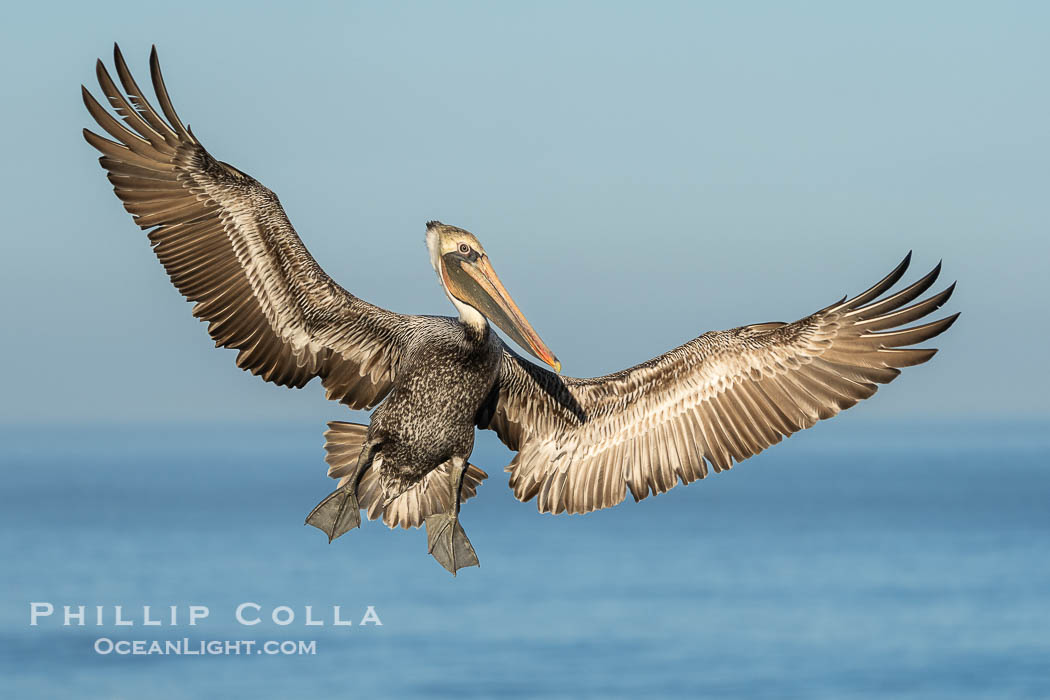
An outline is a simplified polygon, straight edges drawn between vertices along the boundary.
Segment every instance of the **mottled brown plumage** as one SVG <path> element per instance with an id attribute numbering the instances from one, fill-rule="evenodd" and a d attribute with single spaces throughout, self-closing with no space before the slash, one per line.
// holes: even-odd
<path id="1" fill-rule="evenodd" d="M 318 376 L 330 397 L 356 409 L 377 406 L 369 426 L 330 422 L 326 448 L 331 475 L 340 485 L 307 519 L 334 538 L 359 524 L 359 509 L 393 527 L 427 525 L 429 550 L 450 571 L 478 562 L 458 520 L 459 503 L 474 495 L 486 472 L 468 464 L 476 426 L 493 429 L 517 455 L 507 469 L 515 495 L 524 502 L 535 497 L 540 511 L 581 513 L 621 503 L 629 489 L 636 501 L 724 469 L 872 395 L 905 367 L 926 362 L 936 350 L 910 348 L 945 331 L 957 316 L 905 328 L 945 304 L 955 286 L 913 304 L 935 281 L 940 268 L 893 295 L 888 293 L 906 271 L 911 255 L 873 288 L 792 323 L 767 323 L 708 333 L 635 368 L 593 379 L 566 378 L 527 361 L 505 345 L 488 326 L 491 320 L 530 353 L 559 370 L 561 365 L 524 318 L 499 281 L 480 243 L 471 233 L 433 221 L 426 225 L 431 262 L 459 318 L 402 315 L 363 302 L 330 279 L 306 250 L 273 193 L 245 173 L 212 157 L 177 116 L 165 88 L 155 50 L 149 62 L 159 112 L 148 102 L 115 47 L 114 58 L 120 89 L 99 61 L 97 71 L 100 86 L 118 120 L 83 89 L 86 108 L 111 139 L 84 130 L 123 205 L 144 229 L 173 284 L 191 302 L 218 346 L 236 349 L 238 366 L 280 386 L 301 387 Z"/>

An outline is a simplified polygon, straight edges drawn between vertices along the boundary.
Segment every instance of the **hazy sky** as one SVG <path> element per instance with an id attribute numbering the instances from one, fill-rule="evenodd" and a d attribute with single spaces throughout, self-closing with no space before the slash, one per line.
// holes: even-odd
<path id="1" fill-rule="evenodd" d="M 92 122 L 80 103 L 79 83 L 94 86 L 93 62 L 119 40 L 140 83 L 146 83 L 148 46 L 157 43 L 176 107 L 208 149 L 274 189 L 313 255 L 337 281 L 366 300 L 404 312 L 452 313 L 426 257 L 423 222 L 434 218 L 472 230 L 482 240 L 505 284 L 571 376 L 600 374 L 640 362 L 706 330 L 772 320 L 792 320 L 871 284 L 914 248 L 913 279 L 944 257 L 946 282 L 960 280 L 949 311 L 964 311 L 933 363 L 910 371 L 861 410 L 869 416 L 1047 416 L 1049 130 L 1050 5 L 1043 3 L 528 3 L 399 4 L 395 3 L 145 3 L 37 4 L 9 7 L 3 31 L 3 252 L 2 421 L 215 420 L 301 420 L 348 417 L 344 408 L 323 401 L 318 384 L 296 393 L 271 386 L 234 368 L 234 352 L 215 350 L 115 197 L 79 129 Z"/>

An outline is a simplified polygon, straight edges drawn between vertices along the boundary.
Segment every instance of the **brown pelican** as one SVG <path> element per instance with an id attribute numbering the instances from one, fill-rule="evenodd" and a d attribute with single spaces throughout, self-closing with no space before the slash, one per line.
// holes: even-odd
<path id="1" fill-rule="evenodd" d="M 237 366 L 278 385 L 299 388 L 318 376 L 329 397 L 357 410 L 378 406 L 368 426 L 332 421 L 326 434 L 327 461 L 340 486 L 311 512 L 306 521 L 335 538 L 360 524 L 360 510 L 392 527 L 426 527 L 429 552 L 450 571 L 479 563 L 458 519 L 461 501 L 473 496 L 486 473 L 469 463 L 476 427 L 492 429 L 516 455 L 507 469 L 515 496 L 523 502 L 535 498 L 540 512 L 583 513 L 620 504 L 629 490 L 636 501 L 720 471 L 868 397 L 905 367 L 927 362 L 937 350 L 911 347 L 946 331 L 957 315 L 905 328 L 945 304 L 955 286 L 911 304 L 935 282 L 941 266 L 899 292 L 888 294 L 907 269 L 911 254 L 881 281 L 857 296 L 841 300 L 792 323 L 763 323 L 707 333 L 646 363 L 606 376 L 586 379 L 560 376 L 560 363 L 528 323 L 496 275 L 484 248 L 470 232 L 434 221 L 426 225 L 426 241 L 431 263 L 458 318 L 405 315 L 384 310 L 353 296 L 328 277 L 303 246 L 275 195 L 252 177 L 212 157 L 177 116 L 164 84 L 155 49 L 150 56 L 151 77 L 160 113 L 146 100 L 116 46 L 113 55 L 121 91 L 99 60 L 96 76 L 117 120 L 84 89 L 86 108 L 112 140 L 84 130 L 119 198 L 148 236 L 161 264 L 219 346 L 238 350 Z M 549 371 L 515 354 L 489 327 L 492 321 L 518 345 L 555 370 Z"/>

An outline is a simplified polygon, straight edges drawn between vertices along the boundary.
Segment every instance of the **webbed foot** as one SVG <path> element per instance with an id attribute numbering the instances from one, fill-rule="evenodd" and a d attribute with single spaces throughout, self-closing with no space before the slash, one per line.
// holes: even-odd
<path id="1" fill-rule="evenodd" d="M 425 520 L 428 544 L 428 550 L 441 565 L 455 576 L 458 569 L 473 566 L 479 566 L 479 562 L 473 547 L 460 524 L 456 515 L 444 513 L 429 516 Z"/>
<path id="2" fill-rule="evenodd" d="M 325 532 L 329 538 L 329 542 L 351 530 L 360 526 L 361 520 L 358 500 L 354 491 L 357 487 L 352 487 L 348 484 L 334 491 L 317 505 L 307 517 L 305 523 L 313 526 Z"/>

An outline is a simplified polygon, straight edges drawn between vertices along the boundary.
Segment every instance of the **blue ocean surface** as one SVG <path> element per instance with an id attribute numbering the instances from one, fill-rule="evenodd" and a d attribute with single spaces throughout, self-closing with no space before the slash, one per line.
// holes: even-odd
<path id="1" fill-rule="evenodd" d="M 462 521 L 482 564 L 452 577 L 427 554 L 424 531 L 392 531 L 372 521 L 331 544 L 302 519 L 334 485 L 325 475 L 320 425 L 128 426 L 56 425 L 0 429 L 1 466 L 0 695 L 5 698 L 515 697 L 934 698 L 1050 697 L 1050 431 L 1045 423 L 891 424 L 847 418 L 807 431 L 727 472 L 657 497 L 584 516 L 548 516 L 512 499 L 502 468 L 511 455 L 487 433 L 471 459 L 491 475 L 463 510 Z M 315 642 L 312 654 L 179 655 L 96 653 L 98 640 L 283 640 Z M 62 625 L 62 605 L 87 605 L 86 625 Z M 50 602 L 56 612 L 30 626 L 30 603 Z M 233 611 L 246 601 L 261 623 L 238 625 Z M 209 616 L 191 628 L 186 619 L 190 605 L 208 606 Z M 269 618 L 280 605 L 291 608 L 296 620 L 282 627 Z M 143 626 L 143 604 L 166 624 Z M 360 626 L 370 605 L 382 624 Z M 135 625 L 114 625 L 115 604 Z M 352 626 L 332 625 L 335 605 Z M 306 605 L 324 626 L 304 625 Z M 94 625 L 97 605 L 105 606 L 103 625 Z M 176 627 L 165 619 L 174 604 L 179 617 Z"/>

